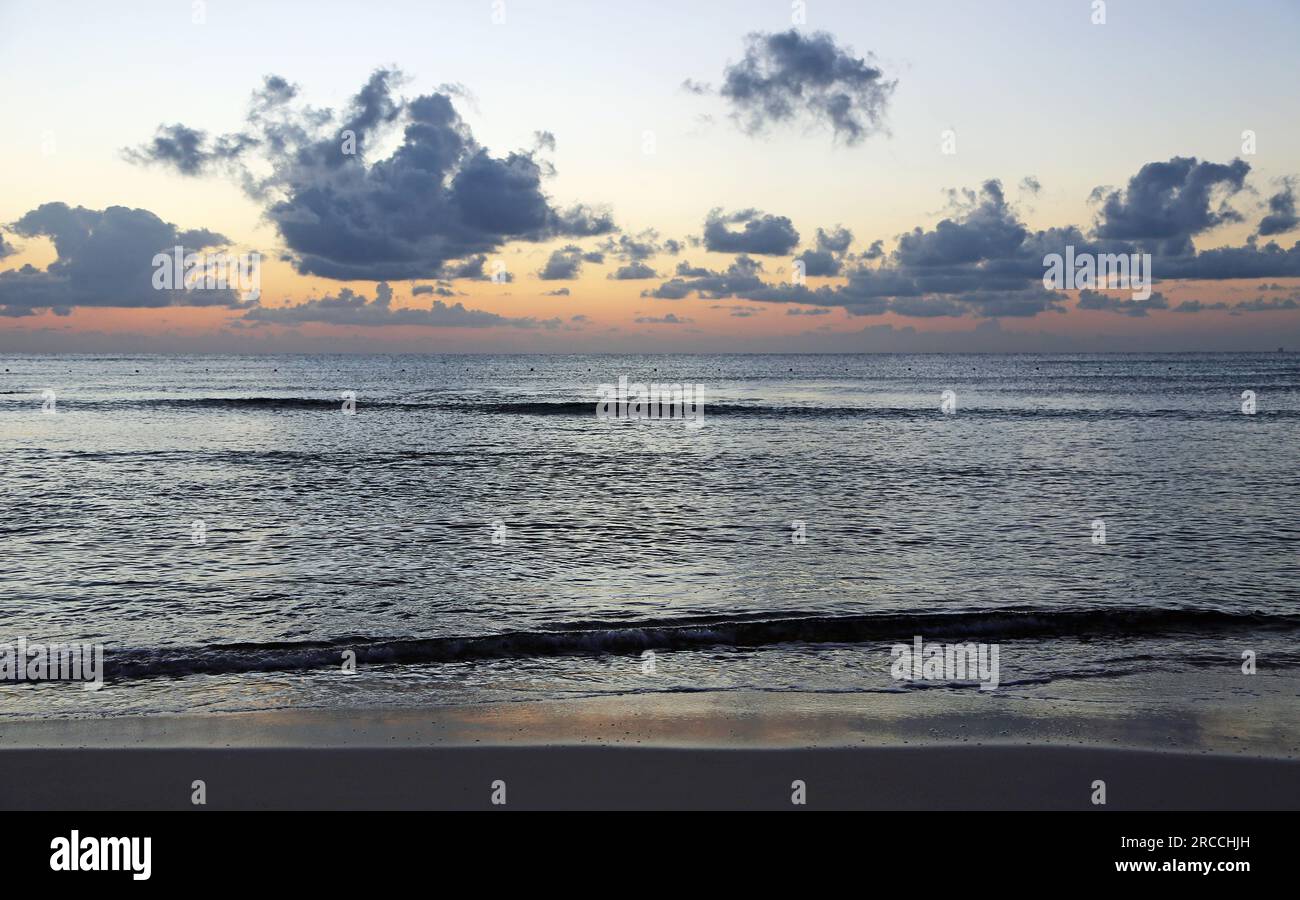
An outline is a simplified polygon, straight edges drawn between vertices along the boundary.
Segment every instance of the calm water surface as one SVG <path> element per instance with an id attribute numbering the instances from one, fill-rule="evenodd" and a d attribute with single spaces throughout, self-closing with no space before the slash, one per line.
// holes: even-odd
<path id="1" fill-rule="evenodd" d="M 1300 660 L 1300 356 L 1284 355 L 454 356 L 7 356 L 0 371 L 0 640 L 104 642 L 109 686 L 92 695 L 71 684 L 0 684 L 0 714 L 101 714 L 313 706 L 456 703 L 615 692 L 741 688 L 829 691 L 917 690 L 889 679 L 889 645 L 913 638 L 999 642 L 1003 698 L 1043 696 L 1064 686 L 1104 700 L 1114 679 L 1156 672 L 1224 672 L 1223 703 L 1238 691 L 1293 691 Z M 596 420 L 597 386 L 619 379 L 704 384 L 705 427 Z M 1260 677 L 1238 675 L 1242 650 L 1258 653 Z M 956 391 L 956 415 L 939 413 L 941 391 Z M 1241 414 L 1242 390 L 1257 392 L 1258 413 Z M 342 414 L 340 392 L 356 391 L 356 415 Z M 56 391 L 56 415 L 39 412 L 45 389 Z M 339 671 L 347 650 L 357 654 L 357 675 Z M 1107 543 L 1092 543 L 1095 519 L 1105 521 Z M 193 543 L 193 521 L 204 521 L 205 543 Z M 791 541 L 800 521 L 807 543 Z"/>

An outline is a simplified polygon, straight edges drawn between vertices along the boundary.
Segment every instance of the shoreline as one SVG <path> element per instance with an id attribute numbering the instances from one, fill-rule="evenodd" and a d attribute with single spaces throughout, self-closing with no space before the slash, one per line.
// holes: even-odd
<path id="1" fill-rule="evenodd" d="M 1142 704 L 1127 696 L 1123 702 L 998 697 L 974 692 L 828 693 L 699 690 L 466 704 L 351 708 L 294 708 L 188 714 L 117 715 L 101 717 L 0 718 L 0 752 L 17 749 L 212 748 L 342 748 L 496 746 L 611 746 L 716 749 L 787 749 L 953 745 L 1027 745 L 1165 751 L 1300 760 L 1300 707 L 1276 696 L 1245 699 L 1239 704 L 1176 702 Z"/>
<path id="2" fill-rule="evenodd" d="M 1169 711 L 1158 718 L 1061 708 L 1001 711 L 953 697 L 699 693 L 385 710 L 289 710 L 208 715 L 0 721 L 0 809 L 490 809 L 502 783 L 510 809 L 790 809 L 797 782 L 802 782 L 806 809 L 1133 809 L 1161 810 L 1300 809 L 1300 757 L 1294 751 L 1295 727 L 1246 731 L 1247 740 L 1233 741 L 1230 732 L 1258 715 L 1225 716 L 1223 709 Z M 202 780 L 206 804 L 192 804 L 193 785 Z M 1096 782 L 1105 781 L 1105 807 L 1093 803 Z"/>

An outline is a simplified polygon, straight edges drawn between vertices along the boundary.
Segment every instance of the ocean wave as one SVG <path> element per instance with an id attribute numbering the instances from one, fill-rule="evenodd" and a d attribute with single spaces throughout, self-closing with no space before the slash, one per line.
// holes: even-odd
<path id="1" fill-rule="evenodd" d="M 343 637 L 322 641 L 229 644 L 171 648 L 109 648 L 106 652 L 107 677 L 111 681 L 170 676 L 306 670 L 338 667 L 349 650 L 359 665 L 424 664 L 499 659 L 577 655 L 638 654 L 645 650 L 666 651 L 705 648 L 756 648 L 781 644 L 845 644 L 908 640 L 920 634 L 928 641 L 1072 638 L 1107 635 L 1152 636 L 1300 630 L 1300 616 L 1189 609 L 1114 608 L 1094 610 L 1013 610 L 976 612 L 763 618 L 749 617 L 666 619 L 624 623 L 576 623 L 542 631 L 520 631 L 481 635 L 416 638 Z"/>

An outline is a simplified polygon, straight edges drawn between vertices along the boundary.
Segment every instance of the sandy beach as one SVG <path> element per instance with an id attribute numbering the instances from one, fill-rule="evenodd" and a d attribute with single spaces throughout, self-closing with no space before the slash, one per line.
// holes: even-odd
<path id="1" fill-rule="evenodd" d="M 1104 709 L 991 708 L 979 698 L 785 694 L 754 692 L 696 693 L 396 710 L 289 710 L 221 715 L 12 720 L 0 724 L 0 807 L 8 809 L 192 809 L 192 784 L 203 780 L 209 809 L 490 809 L 503 781 L 507 808 L 672 809 L 792 808 L 793 782 L 803 781 L 808 809 L 1093 809 L 1094 781 L 1106 782 L 1106 809 L 1195 810 L 1300 808 L 1300 770 L 1295 723 L 1243 710 L 1242 715 L 1198 714 L 1191 708 L 1142 716 L 1108 714 Z"/>

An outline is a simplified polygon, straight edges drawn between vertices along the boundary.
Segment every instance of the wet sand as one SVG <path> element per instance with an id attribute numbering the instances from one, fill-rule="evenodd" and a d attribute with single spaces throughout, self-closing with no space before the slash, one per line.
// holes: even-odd
<path id="1" fill-rule="evenodd" d="M 1230 715 L 1220 708 L 1117 712 L 1103 706 L 989 705 L 987 698 L 706 692 L 395 710 L 293 710 L 211 715 L 0 721 L 0 809 L 192 809 L 193 783 L 204 781 L 207 809 L 792 809 L 1097 809 L 1095 781 L 1106 782 L 1106 809 L 1300 809 L 1300 757 L 1294 720 L 1245 707 Z M 801 781 L 806 804 L 794 802 Z"/>

